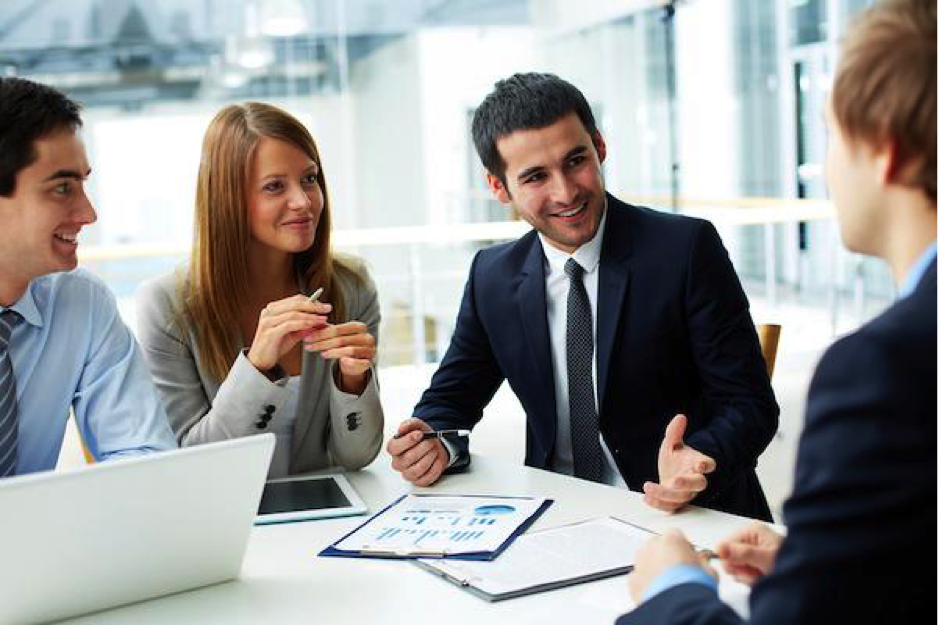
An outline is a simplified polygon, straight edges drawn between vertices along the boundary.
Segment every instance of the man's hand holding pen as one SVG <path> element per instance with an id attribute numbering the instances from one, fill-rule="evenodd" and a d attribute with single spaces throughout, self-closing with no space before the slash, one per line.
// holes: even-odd
<path id="1" fill-rule="evenodd" d="M 432 428 L 421 420 L 416 418 L 410 418 L 401 423 L 396 434 L 387 444 L 387 451 L 392 457 L 392 468 L 400 472 L 405 479 L 417 486 L 428 486 L 436 482 L 449 464 L 449 453 L 438 436 L 425 438 L 425 434 L 433 432 Z"/>

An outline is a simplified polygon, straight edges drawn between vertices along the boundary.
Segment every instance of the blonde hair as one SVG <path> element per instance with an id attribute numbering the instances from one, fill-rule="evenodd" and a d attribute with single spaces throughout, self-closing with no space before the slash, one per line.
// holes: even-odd
<path id="1" fill-rule="evenodd" d="M 304 286 L 315 285 L 324 289 L 322 300 L 330 302 L 333 308 L 330 318 L 333 322 L 346 321 L 347 307 L 336 279 L 339 272 L 353 279 L 361 279 L 352 267 L 335 258 L 330 247 L 331 211 L 325 177 L 317 146 L 307 129 L 292 115 L 272 105 L 254 102 L 225 106 L 212 120 L 204 136 L 196 190 L 195 238 L 186 279 L 182 285 L 184 306 L 182 321 L 198 335 L 202 366 L 220 381 L 226 377 L 237 356 L 239 333 L 237 320 L 249 297 L 247 284 L 250 231 L 248 219 L 248 173 L 260 138 L 267 137 L 286 142 L 299 148 L 316 163 L 318 183 L 323 193 L 324 203 L 312 247 L 294 256 L 294 267 Z"/>
<path id="2" fill-rule="evenodd" d="M 897 148 L 899 178 L 910 187 L 921 189 L 934 204 L 936 197 L 936 0 L 887 0 L 878 3 L 860 16 L 846 35 L 833 86 L 831 102 L 835 118 L 849 140 L 859 139 L 877 147 L 892 140 Z"/>

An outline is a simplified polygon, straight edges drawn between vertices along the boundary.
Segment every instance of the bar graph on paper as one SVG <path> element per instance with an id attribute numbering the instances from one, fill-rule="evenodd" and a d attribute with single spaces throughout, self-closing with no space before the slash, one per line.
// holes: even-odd
<path id="1" fill-rule="evenodd" d="M 410 495 L 335 545 L 340 549 L 400 553 L 464 553 L 495 550 L 542 505 L 543 499 L 441 496 Z"/>

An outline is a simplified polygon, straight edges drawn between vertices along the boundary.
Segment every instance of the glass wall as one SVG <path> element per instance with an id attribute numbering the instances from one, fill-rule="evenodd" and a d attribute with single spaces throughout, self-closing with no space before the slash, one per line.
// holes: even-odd
<path id="1" fill-rule="evenodd" d="M 201 136 L 212 115 L 226 103 L 255 98 L 284 106 L 307 124 L 319 144 L 332 196 L 339 249 L 366 257 L 378 283 L 385 322 L 381 360 L 388 365 L 437 359 L 447 342 L 471 257 L 478 248 L 513 235 L 518 229 L 471 230 L 466 227 L 516 218 L 489 195 L 468 131 L 473 111 L 496 80 L 517 71 L 553 71 L 579 85 L 591 103 L 610 149 L 604 172 L 609 190 L 627 200 L 714 218 L 750 294 L 776 303 L 791 299 L 839 310 L 842 299 L 867 317 L 893 291 L 882 265 L 844 253 L 829 215 L 797 200 L 824 200 L 822 111 L 842 29 L 868 0 L 694 0 L 672 4 L 647 0 L 157 0 L 4 0 L 0 5 L 0 70 L 58 85 L 86 105 L 86 141 L 94 168 L 90 188 L 101 218 L 84 237 L 85 263 L 105 276 L 132 317 L 132 295 L 139 281 L 183 262 L 192 238 L 192 210 Z"/>

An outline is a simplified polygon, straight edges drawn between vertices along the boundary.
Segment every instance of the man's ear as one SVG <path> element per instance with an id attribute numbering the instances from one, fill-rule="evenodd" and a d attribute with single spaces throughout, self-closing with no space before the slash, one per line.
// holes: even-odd
<path id="1" fill-rule="evenodd" d="M 600 163 L 603 163 L 606 157 L 606 145 L 601 133 L 597 130 L 594 134 L 592 138 L 593 144 L 598 154 Z"/>
<path id="2" fill-rule="evenodd" d="M 874 147 L 870 145 L 865 146 L 869 151 L 874 164 L 877 180 L 882 185 L 893 184 L 901 182 L 902 168 L 900 165 L 899 152 L 899 145 L 893 140 L 884 141 L 879 147 Z"/>
<path id="3" fill-rule="evenodd" d="M 500 178 L 492 173 L 486 172 L 486 181 L 495 198 L 504 204 L 511 204 L 511 196 L 506 186 Z"/>
<path id="4" fill-rule="evenodd" d="M 906 185 L 917 176 L 921 163 L 919 159 L 902 158 L 902 149 L 894 139 L 890 139 L 877 148 L 869 147 L 876 169 L 876 178 L 881 185 L 891 184 Z"/>

